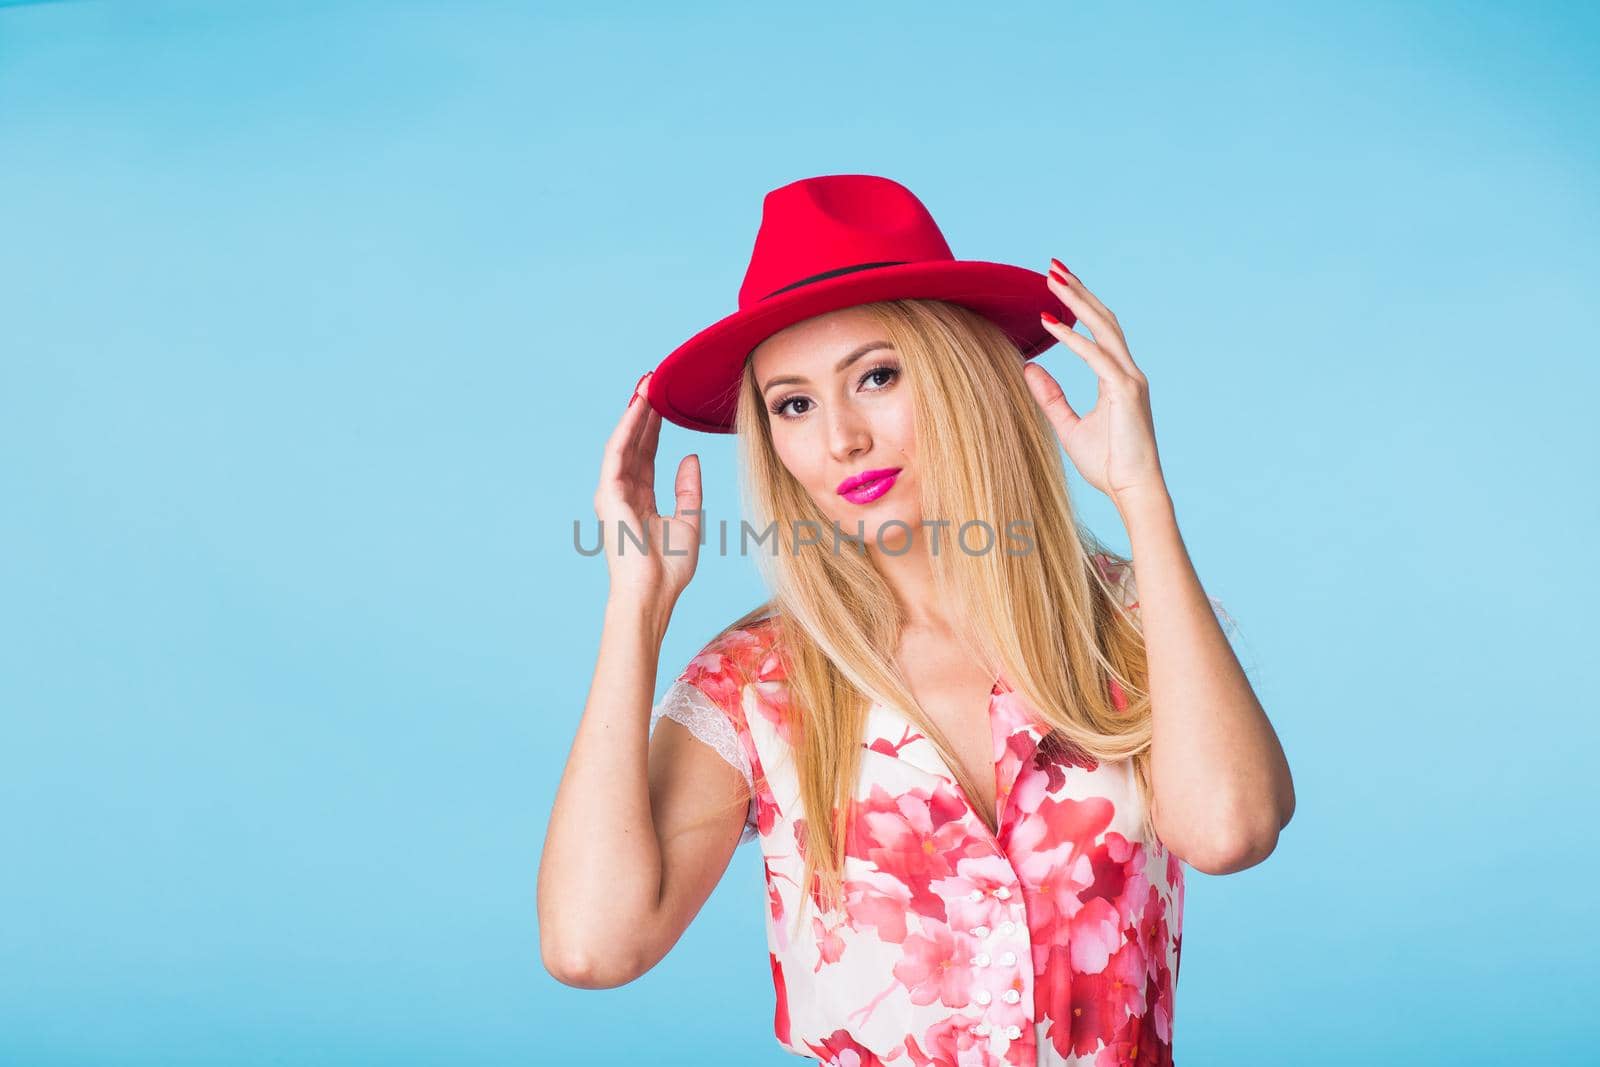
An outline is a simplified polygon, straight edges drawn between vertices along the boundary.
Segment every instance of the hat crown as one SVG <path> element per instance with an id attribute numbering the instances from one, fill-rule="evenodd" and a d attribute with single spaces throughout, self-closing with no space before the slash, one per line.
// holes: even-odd
<path id="1" fill-rule="evenodd" d="M 843 174 L 802 179 L 769 191 L 763 201 L 762 219 L 737 301 L 741 311 L 783 290 L 831 276 L 882 265 L 955 259 L 946 240 L 927 208 L 907 187 L 891 179 L 875 175 Z"/>

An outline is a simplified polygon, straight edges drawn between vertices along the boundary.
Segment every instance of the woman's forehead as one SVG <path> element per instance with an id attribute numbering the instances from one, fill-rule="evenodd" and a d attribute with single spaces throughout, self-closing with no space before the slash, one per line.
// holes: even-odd
<path id="1" fill-rule="evenodd" d="M 797 373 L 810 378 L 831 375 L 835 364 L 869 341 L 887 341 L 877 318 L 858 306 L 828 312 L 797 322 L 765 340 L 752 351 L 754 368 L 761 379 L 781 373 Z"/>

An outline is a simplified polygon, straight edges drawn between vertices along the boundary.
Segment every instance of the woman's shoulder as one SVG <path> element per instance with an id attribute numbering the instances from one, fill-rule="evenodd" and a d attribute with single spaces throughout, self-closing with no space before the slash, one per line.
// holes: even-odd
<path id="1" fill-rule="evenodd" d="M 1105 582 L 1120 597 L 1123 607 L 1135 617 L 1141 617 L 1139 593 L 1132 560 L 1104 551 L 1092 553 L 1092 558 Z M 1207 597 L 1217 618 L 1225 633 L 1231 636 L 1238 631 L 1238 626 L 1219 598 L 1208 593 Z"/>
<path id="2" fill-rule="evenodd" d="M 748 682 L 770 680 L 781 677 L 781 658 L 778 653 L 780 635 L 779 616 L 769 601 L 728 624 L 706 641 L 684 669 L 679 678 L 695 685 L 715 698 L 719 694 L 729 698 Z"/>
<path id="3" fill-rule="evenodd" d="M 1092 554 L 1091 558 L 1106 584 L 1121 595 L 1125 606 L 1136 607 L 1137 597 L 1132 561 L 1109 552 L 1100 551 Z"/>

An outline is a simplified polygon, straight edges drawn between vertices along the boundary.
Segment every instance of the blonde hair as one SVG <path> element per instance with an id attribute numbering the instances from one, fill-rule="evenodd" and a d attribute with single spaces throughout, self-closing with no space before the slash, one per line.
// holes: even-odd
<path id="1" fill-rule="evenodd" d="M 985 551 L 941 548 L 929 557 L 940 598 L 969 628 L 963 639 L 973 655 L 1003 677 L 1038 712 L 1050 735 L 1102 763 L 1131 758 L 1145 813 L 1144 834 L 1153 836 L 1149 767 L 1151 723 L 1143 636 L 1093 556 L 1127 564 L 1078 523 L 1071 504 L 1059 440 L 1025 381 L 1019 349 L 994 322 L 966 307 L 942 301 L 911 299 L 857 305 L 874 315 L 902 363 L 904 384 L 911 389 L 919 455 L 931 458 L 933 440 L 955 444 L 917 467 L 924 520 L 948 519 L 952 539 L 969 520 L 982 519 L 996 534 Z M 736 423 L 745 502 L 755 529 L 777 531 L 776 553 L 756 553 L 773 598 L 724 629 L 725 633 L 772 611 L 793 721 L 787 724 L 805 824 L 796 831 L 804 855 L 803 894 L 827 911 L 842 906 L 847 829 L 851 824 L 867 711 L 874 700 L 902 710 L 934 744 L 991 833 L 998 816 L 957 759 L 952 745 L 916 702 L 894 659 L 904 621 L 893 591 L 865 554 L 824 535 L 820 544 L 795 547 L 797 525 L 807 520 L 830 532 L 834 526 L 780 461 L 773 446 L 768 415 L 747 358 L 737 403 Z M 1019 553 L 1004 548 L 1011 520 L 1028 520 L 1032 548 Z M 1107 689 L 1111 678 L 1122 687 L 1127 706 L 1117 709 Z"/>

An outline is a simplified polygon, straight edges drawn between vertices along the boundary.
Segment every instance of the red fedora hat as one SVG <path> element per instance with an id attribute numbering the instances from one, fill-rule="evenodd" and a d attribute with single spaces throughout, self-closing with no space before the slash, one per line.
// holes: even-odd
<path id="1" fill-rule="evenodd" d="M 766 193 L 754 247 L 738 296 L 738 310 L 702 329 L 661 360 L 649 382 L 648 401 L 666 419 L 688 429 L 717 433 L 734 433 L 737 392 L 746 359 L 757 345 L 780 330 L 815 315 L 853 305 L 891 299 L 938 299 L 966 306 L 1000 325 L 1026 360 L 1047 349 L 1058 340 L 1040 321 L 1040 310 L 1050 310 L 1069 328 L 1077 321 L 1072 311 L 1051 291 L 1044 273 L 1016 266 L 983 261 L 956 260 L 934 219 L 919 199 L 900 183 L 876 175 L 840 174 L 801 179 Z"/>

